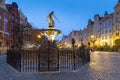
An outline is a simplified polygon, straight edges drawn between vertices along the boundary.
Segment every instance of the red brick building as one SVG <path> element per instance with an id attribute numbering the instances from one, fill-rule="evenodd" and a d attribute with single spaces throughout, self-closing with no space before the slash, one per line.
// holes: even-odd
<path id="1" fill-rule="evenodd" d="M 7 48 L 7 45 L 10 49 L 12 45 L 15 46 L 16 46 L 16 45 L 20 39 L 23 43 L 29 42 L 27 43 L 30 43 L 32 39 L 31 33 L 32 35 L 32 25 L 28 22 L 27 18 L 23 13 L 18 10 L 18 6 L 16 2 L 12 2 L 12 4 L 5 4 L 5 0 L 1 0 L 0 3 L 0 48 L 5 48 L 3 47 Z"/>
<path id="2" fill-rule="evenodd" d="M 9 13 L 9 24 L 8 24 L 10 28 L 9 29 L 9 34 L 10 32 L 9 37 L 9 44 L 10 48 L 16 41 L 18 39 L 16 38 L 20 36 L 17 35 L 17 30 L 19 26 L 20 22 L 20 19 L 18 10 L 18 6 L 16 2 L 11 3 L 13 4 L 6 4 L 7 9 Z"/>
<path id="3" fill-rule="evenodd" d="M 7 46 L 9 39 L 9 27 L 8 25 L 9 21 L 8 23 L 9 15 L 8 17 L 9 14 L 6 8 L 5 1 L 6 0 L 1 0 L 0 5 L 0 47 L 5 48 Z"/>

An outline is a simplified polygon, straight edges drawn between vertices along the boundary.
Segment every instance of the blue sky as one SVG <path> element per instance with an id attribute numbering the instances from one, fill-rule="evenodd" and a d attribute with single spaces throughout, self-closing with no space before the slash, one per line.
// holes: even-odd
<path id="1" fill-rule="evenodd" d="M 114 6 L 117 4 L 118 0 L 6 0 L 6 3 L 18 2 L 17 3 L 20 9 L 22 9 L 22 10 L 27 17 L 30 23 L 31 22 L 34 26 L 36 28 L 47 28 L 48 26 L 48 21 L 47 23 L 46 18 L 51 11 L 54 11 L 55 14 L 60 21 L 60 23 L 54 18 L 53 18 L 55 22 L 55 27 L 56 29 L 60 29 L 62 32 L 61 36 L 58 37 L 58 39 L 62 37 L 62 35 L 67 35 L 73 30 L 78 30 L 83 29 L 87 26 L 88 20 L 89 18 L 93 20 L 95 14 L 100 14 L 100 16 L 103 16 L 105 11 L 108 11 L 108 13 L 112 13 L 114 10 Z"/>

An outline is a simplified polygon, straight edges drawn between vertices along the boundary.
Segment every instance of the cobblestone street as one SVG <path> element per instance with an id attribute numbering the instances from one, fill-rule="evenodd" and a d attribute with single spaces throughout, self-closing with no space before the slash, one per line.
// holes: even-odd
<path id="1" fill-rule="evenodd" d="M 91 53 L 91 62 L 83 66 L 79 69 L 75 71 L 71 72 L 55 72 L 47 73 L 49 72 L 41 73 L 19 73 L 17 72 L 6 63 L 6 55 L 0 55 L 0 80 L 120 80 L 120 53 L 110 52 L 93 52 L 95 53 Z"/>

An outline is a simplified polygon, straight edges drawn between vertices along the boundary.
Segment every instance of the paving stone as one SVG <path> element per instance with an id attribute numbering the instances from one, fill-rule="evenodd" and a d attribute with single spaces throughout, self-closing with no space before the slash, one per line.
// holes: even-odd
<path id="1" fill-rule="evenodd" d="M 6 63 L 6 55 L 0 55 L 0 80 L 120 80 L 120 53 L 110 52 L 94 52 L 92 53 L 91 54 L 91 62 L 83 66 L 77 70 L 72 72 L 64 72 L 48 73 L 18 73 L 11 67 Z"/>

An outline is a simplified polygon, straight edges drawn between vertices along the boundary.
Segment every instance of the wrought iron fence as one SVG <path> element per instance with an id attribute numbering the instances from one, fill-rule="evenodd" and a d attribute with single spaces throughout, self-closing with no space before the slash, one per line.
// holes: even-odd
<path id="1" fill-rule="evenodd" d="M 8 50 L 7 53 L 7 63 L 20 72 L 34 72 L 51 71 L 70 71 L 75 70 L 79 68 L 86 63 L 90 61 L 90 55 L 88 50 L 83 51 L 77 50 L 72 50 L 74 49 L 69 50 L 65 49 L 60 50 L 54 49 L 40 49 L 38 50 L 19 50 L 21 51 L 17 50 Z"/>

